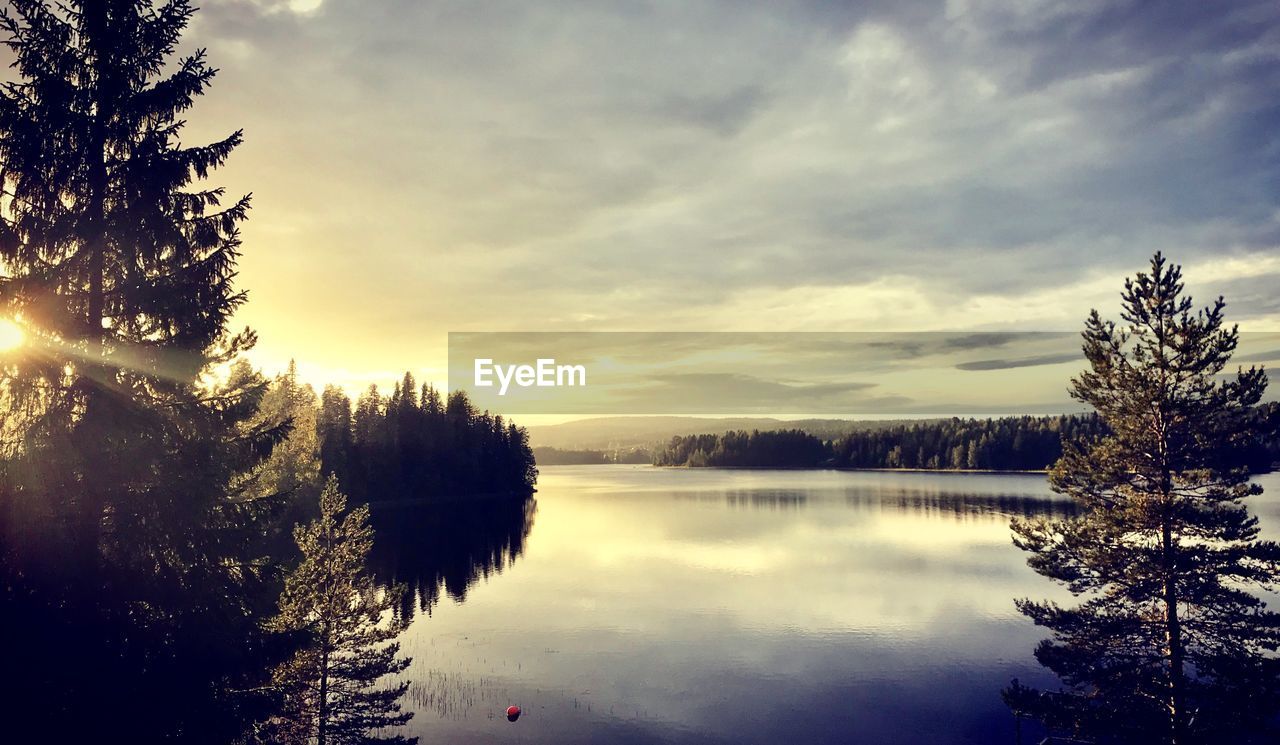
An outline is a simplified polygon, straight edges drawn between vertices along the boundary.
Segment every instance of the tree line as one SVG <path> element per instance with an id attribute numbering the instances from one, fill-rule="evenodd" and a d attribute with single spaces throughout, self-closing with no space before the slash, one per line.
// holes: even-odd
<path id="1" fill-rule="evenodd" d="M 1004 417 L 991 419 L 956 418 L 913 422 L 876 429 L 853 431 L 828 442 L 799 429 L 677 436 L 653 453 L 652 464 L 660 466 L 812 468 L 818 467 L 947 470 L 1046 470 L 1063 455 L 1063 442 L 1094 441 L 1107 435 L 1110 431 L 1104 419 L 1093 413 L 1077 415 Z M 1250 467 L 1256 472 L 1267 471 L 1280 457 L 1280 438 L 1267 434 L 1276 428 L 1265 424 L 1277 418 L 1278 404 L 1270 403 L 1251 407 L 1251 416 L 1258 424 L 1257 433 L 1245 447 Z"/>
<path id="2" fill-rule="evenodd" d="M 532 492 L 538 474 L 526 431 L 501 416 L 477 410 L 463 391 L 455 391 L 445 398 L 429 383 L 418 387 L 408 372 L 388 396 L 381 395 L 376 386 L 370 386 L 353 404 L 343 390 L 330 384 L 322 393 L 316 418 L 321 469 L 335 475 L 353 499 L 373 502 L 421 500 L 447 496 L 486 494 L 516 494 Z"/>
<path id="3" fill-rule="evenodd" d="M 851 468 L 904 468 L 938 470 L 1044 470 L 1062 454 L 1062 442 L 1096 438 L 1105 433 L 1105 424 L 1095 414 L 1078 415 L 1001 417 L 992 419 L 955 418 L 890 427 L 882 430 L 851 433 L 832 444 L 833 465 Z"/>
<path id="4" fill-rule="evenodd" d="M 774 431 L 733 431 L 720 434 L 702 434 L 673 437 L 666 446 L 653 452 L 652 464 L 659 466 L 716 467 L 761 467 L 794 468 L 818 467 L 830 462 L 830 449 L 827 443 L 803 431 L 794 429 Z"/>

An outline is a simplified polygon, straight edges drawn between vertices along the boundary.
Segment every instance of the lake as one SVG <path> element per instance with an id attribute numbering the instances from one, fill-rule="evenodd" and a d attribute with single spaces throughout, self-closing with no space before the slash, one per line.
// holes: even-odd
<path id="1" fill-rule="evenodd" d="M 471 505 L 426 522 L 379 514 L 378 574 L 412 587 L 402 612 L 412 620 L 401 637 L 402 651 L 412 657 L 406 706 L 417 714 L 406 730 L 428 743 L 616 743 L 1015 743 L 1015 721 L 998 694 L 1014 678 L 1031 685 L 1053 685 L 1032 654 L 1043 633 L 1014 610 L 1014 597 L 1065 597 L 1063 592 L 1025 567 L 1025 556 L 1011 544 L 1008 523 L 1014 515 L 1069 514 L 1070 502 L 1050 492 L 1042 475 L 949 473 L 661 469 L 644 466 L 564 466 L 543 468 L 536 500 Z M 1262 476 L 1270 492 L 1252 505 L 1268 530 L 1280 524 L 1280 478 Z M 525 710 L 518 722 L 508 723 L 502 711 L 512 703 Z M 1023 742 L 1036 742 L 1034 726 L 1024 723 Z"/>

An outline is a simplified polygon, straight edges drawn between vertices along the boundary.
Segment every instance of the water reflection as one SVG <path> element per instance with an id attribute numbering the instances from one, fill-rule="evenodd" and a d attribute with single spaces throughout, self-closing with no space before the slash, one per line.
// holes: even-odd
<path id="1" fill-rule="evenodd" d="M 731 508 L 766 509 L 795 509 L 805 506 L 809 495 L 804 491 L 789 489 L 769 489 L 753 490 L 729 489 L 727 490 L 704 490 L 685 493 L 677 493 L 673 496 L 679 500 L 688 500 L 704 502 L 721 502 Z"/>
<path id="2" fill-rule="evenodd" d="M 1043 633 L 1015 610 L 1013 598 L 1053 596 L 1010 541 L 1009 520 L 1021 516 L 1069 516 L 1075 505 L 1049 491 L 1042 475 L 665 470 L 616 466 L 546 468 L 536 506 L 528 504 L 476 505 L 427 517 L 384 514 L 378 549 L 380 576 L 413 585 L 417 616 L 402 636 L 403 651 L 413 657 L 407 703 L 418 713 L 409 728 L 425 742 L 476 743 L 834 743 L 1037 743 L 1048 733 L 1029 715 L 1019 723 L 1000 696 L 1012 678 L 1040 690 L 1058 685 L 1032 654 Z M 1276 502 L 1259 501 L 1264 530 L 1275 530 Z M 525 710 L 518 723 L 508 723 L 502 712 L 513 703 Z M 1063 721 L 1050 719 L 1059 735 L 1073 732 Z"/>
<path id="3" fill-rule="evenodd" d="M 483 582 L 461 587 L 466 602 L 437 604 L 431 617 L 419 616 L 400 639 L 412 658 L 410 702 L 418 711 L 411 731 L 429 741 L 460 743 L 774 743 L 779 742 L 1014 743 L 1015 721 L 998 694 L 1013 676 L 1038 685 L 1047 681 L 1030 653 L 1040 634 L 1017 614 L 1010 599 L 1045 590 L 1009 542 L 1008 521 L 1014 515 L 1069 513 L 1071 504 L 1049 493 L 1042 477 L 945 474 L 659 470 L 642 467 L 548 467 L 541 480 L 536 530 L 507 531 L 520 537 L 520 560 Z M 512 703 L 526 713 L 512 725 L 501 714 Z"/>
<path id="4" fill-rule="evenodd" d="M 928 491 L 916 489 L 886 490 L 882 488 L 853 489 L 846 493 L 846 501 L 852 507 L 863 509 L 888 509 L 925 515 L 932 514 L 947 514 L 959 517 L 1026 517 L 1041 516 L 1064 517 L 1075 514 L 1078 510 L 1074 503 L 1055 497 L 1018 494 L 988 494 L 980 493 Z"/>
<path id="5" fill-rule="evenodd" d="M 401 616 L 407 623 L 420 611 L 430 615 L 443 593 L 459 603 L 465 600 L 467 592 L 475 583 L 509 567 L 522 553 L 537 511 L 537 500 L 532 496 L 485 499 L 427 506 L 383 507 L 373 512 L 372 523 L 377 534 L 370 563 L 379 584 L 399 584 L 408 587 L 402 598 Z"/>
<path id="6" fill-rule="evenodd" d="M 949 489 L 941 488 L 935 483 L 924 485 L 889 485 L 877 482 L 872 484 L 852 486 L 843 489 L 817 488 L 810 490 L 766 488 L 747 489 L 737 488 L 678 491 L 672 495 L 675 500 L 720 503 L 732 508 L 783 510 L 804 508 L 811 498 L 842 497 L 850 508 L 860 509 L 889 510 L 919 513 L 943 513 L 960 516 L 1030 517 L 1035 516 L 1066 517 L 1077 513 L 1078 507 L 1071 501 L 1049 494 L 966 492 L 953 486 Z M 956 475 L 965 478 L 969 475 Z"/>

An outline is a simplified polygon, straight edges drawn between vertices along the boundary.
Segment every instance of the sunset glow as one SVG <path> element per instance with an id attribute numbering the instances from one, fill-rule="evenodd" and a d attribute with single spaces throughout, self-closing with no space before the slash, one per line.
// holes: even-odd
<path id="1" fill-rule="evenodd" d="M 26 335 L 22 328 L 16 323 L 10 319 L 0 318 L 0 352 L 10 351 L 19 347 L 24 343 Z"/>

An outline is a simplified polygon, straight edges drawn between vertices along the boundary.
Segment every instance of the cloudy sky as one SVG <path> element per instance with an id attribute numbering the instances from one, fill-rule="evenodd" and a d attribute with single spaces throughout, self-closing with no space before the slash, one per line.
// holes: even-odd
<path id="1" fill-rule="evenodd" d="M 1191 287 L 1203 296 L 1226 294 L 1232 318 L 1251 330 L 1280 330 L 1280 6 L 1273 2 L 962 0 L 643 2 L 435 2 L 416 0 L 205 0 L 186 43 L 206 47 L 222 74 L 191 117 L 190 141 L 242 127 L 248 139 L 217 181 L 255 195 L 240 279 L 252 298 L 242 315 L 263 337 L 257 360 L 270 370 L 295 356 L 307 377 L 344 383 L 388 382 L 407 367 L 424 379 L 444 380 L 447 332 L 529 330 L 867 331 L 949 329 L 1076 329 L 1091 306 L 1113 310 L 1121 281 L 1158 248 L 1185 264 Z"/>
<path id="2" fill-rule="evenodd" d="M 941 331 L 919 332 L 450 332 L 448 386 L 467 391 L 478 406 L 529 420 L 528 416 L 671 414 L 689 415 L 878 418 L 934 416 L 990 416 L 1016 414 L 1054 414 L 1088 410 L 1068 394 L 1068 381 L 1087 366 L 1078 332 Z M 1234 360 L 1240 365 L 1260 364 L 1274 370 L 1280 363 L 1280 332 L 1241 332 Z M 530 368 L 522 382 L 513 370 L 522 364 Z M 541 372 L 534 366 L 539 358 L 548 359 Z M 1268 398 L 1278 400 L 1274 386 Z M 484 370 L 477 376 L 477 359 Z"/>

